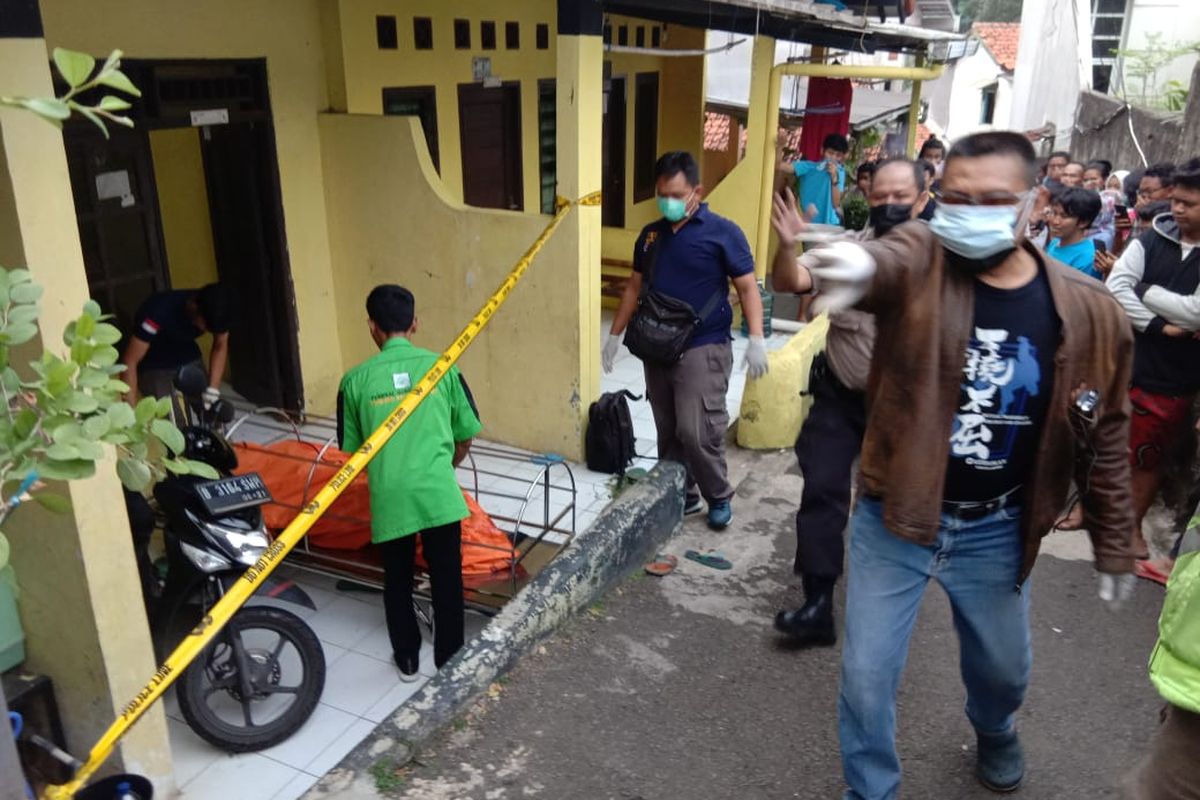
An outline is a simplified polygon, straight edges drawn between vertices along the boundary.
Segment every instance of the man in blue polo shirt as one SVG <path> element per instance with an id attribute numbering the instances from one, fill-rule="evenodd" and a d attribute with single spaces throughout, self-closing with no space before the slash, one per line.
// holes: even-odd
<path id="1" fill-rule="evenodd" d="M 645 274 L 650 274 L 650 288 L 689 304 L 702 318 L 681 360 L 673 366 L 644 362 L 647 395 L 655 416 L 659 458 L 683 463 L 688 474 L 686 513 L 700 513 L 708 502 L 708 525 L 718 531 L 731 523 L 733 487 L 728 482 L 723 442 L 729 421 L 725 400 L 732 367 L 731 335 L 732 310 L 727 298 L 730 279 L 737 291 L 751 333 L 746 360 L 749 378 L 758 378 L 768 370 L 763 331 L 763 310 L 754 272 L 754 260 L 743 232 L 732 222 L 712 212 L 704 202 L 697 163 L 691 154 L 677 150 L 661 156 L 655 167 L 657 202 L 663 218 L 645 226 L 635 245 L 632 276 L 626 288 L 603 349 L 602 362 L 605 372 L 611 371 L 623 333 L 636 310 Z M 713 309 L 705 316 L 700 314 L 708 305 Z"/>

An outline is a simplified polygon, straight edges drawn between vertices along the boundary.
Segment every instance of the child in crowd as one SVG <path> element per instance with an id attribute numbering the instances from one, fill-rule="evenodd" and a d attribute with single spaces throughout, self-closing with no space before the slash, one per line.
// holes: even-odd
<path id="1" fill-rule="evenodd" d="M 1067 188 L 1053 197 L 1048 218 L 1051 240 L 1045 249 L 1048 255 L 1099 280 L 1104 280 L 1101 272 L 1095 268 L 1096 249 L 1094 240 L 1088 237 L 1088 231 L 1101 211 L 1101 202 L 1099 193 L 1081 188 Z"/>

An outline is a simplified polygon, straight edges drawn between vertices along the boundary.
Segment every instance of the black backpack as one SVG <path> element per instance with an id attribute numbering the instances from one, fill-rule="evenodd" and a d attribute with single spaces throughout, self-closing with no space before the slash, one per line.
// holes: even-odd
<path id="1" fill-rule="evenodd" d="M 635 436 L 627 399 L 637 400 L 641 398 L 627 391 L 605 393 L 589 407 L 589 423 L 586 435 L 586 464 L 590 470 L 611 474 L 623 474 L 635 456 Z"/>

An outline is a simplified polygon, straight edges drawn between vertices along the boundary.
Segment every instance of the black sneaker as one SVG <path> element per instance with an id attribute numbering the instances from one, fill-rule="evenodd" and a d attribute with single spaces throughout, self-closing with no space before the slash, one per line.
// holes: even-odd
<path id="1" fill-rule="evenodd" d="M 419 657 L 413 656 L 402 658 L 394 655 L 394 661 L 399 669 L 401 682 L 413 682 L 419 679 L 420 675 L 419 670 Z"/>
<path id="2" fill-rule="evenodd" d="M 684 516 L 694 515 L 703 512 L 705 507 L 702 497 L 698 496 L 688 496 L 685 501 L 685 505 L 683 511 Z"/>

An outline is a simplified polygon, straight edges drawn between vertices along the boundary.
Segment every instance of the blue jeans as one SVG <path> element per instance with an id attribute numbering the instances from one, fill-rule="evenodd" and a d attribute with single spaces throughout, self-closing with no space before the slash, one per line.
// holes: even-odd
<path id="1" fill-rule="evenodd" d="M 1033 655 L 1028 621 L 1029 585 L 1015 586 L 1021 563 L 1020 511 L 1008 508 L 970 522 L 943 514 L 936 543 L 928 547 L 897 538 L 885 528 L 879 501 L 861 497 L 852 518 L 839 715 L 839 731 L 844 773 L 849 788 L 844 800 L 889 800 L 897 796 L 902 772 L 895 746 L 896 692 L 905 665 L 910 637 L 926 585 L 931 578 L 940 583 L 950 600 L 960 645 L 960 669 L 967 692 L 966 714 L 978 732 L 996 735 L 1010 731 L 1026 690 Z"/>

